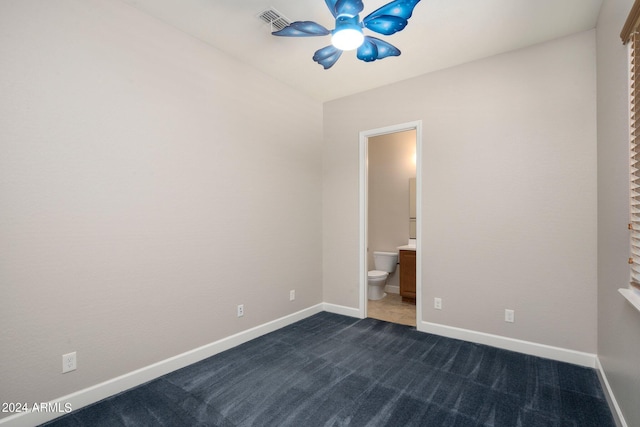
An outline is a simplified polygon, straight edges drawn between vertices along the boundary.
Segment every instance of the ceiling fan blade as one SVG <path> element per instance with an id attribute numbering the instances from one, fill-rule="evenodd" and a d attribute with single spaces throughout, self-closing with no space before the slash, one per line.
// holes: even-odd
<path id="1" fill-rule="evenodd" d="M 321 25 L 316 23 L 312 21 L 297 21 L 278 31 L 272 32 L 272 35 L 278 36 L 295 37 L 307 37 L 322 36 L 329 35 L 330 31 Z"/>
<path id="2" fill-rule="evenodd" d="M 375 32 L 385 35 L 390 35 L 395 33 L 404 29 L 408 23 L 408 19 L 410 18 L 415 7 L 420 0 L 395 0 L 381 7 L 365 17 L 362 22 L 365 27 Z"/>
<path id="3" fill-rule="evenodd" d="M 335 18 L 342 16 L 348 17 L 352 18 L 358 15 L 364 8 L 363 2 L 360 0 L 325 0 L 325 2 Z"/>
<path id="4" fill-rule="evenodd" d="M 334 47 L 333 45 L 329 45 L 315 52 L 313 59 L 314 61 L 323 66 L 325 70 L 331 68 L 336 62 L 340 57 L 343 51 Z"/>
<path id="5" fill-rule="evenodd" d="M 371 19 L 366 22 L 363 22 L 366 28 L 383 35 L 391 35 L 404 29 L 408 23 L 408 20 L 399 17 L 389 16 L 383 16 Z"/>
<path id="6" fill-rule="evenodd" d="M 374 37 L 369 36 L 365 36 L 365 39 L 362 45 L 358 48 L 357 53 L 358 60 L 359 59 L 366 62 L 370 62 L 392 56 L 398 56 L 402 53 L 399 49 L 389 43 Z"/>

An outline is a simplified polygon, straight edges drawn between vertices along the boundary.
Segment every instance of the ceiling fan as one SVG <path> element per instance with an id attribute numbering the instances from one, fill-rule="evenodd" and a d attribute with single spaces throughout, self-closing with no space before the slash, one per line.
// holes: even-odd
<path id="1" fill-rule="evenodd" d="M 343 51 L 357 49 L 357 58 L 363 61 L 368 62 L 392 56 L 399 56 L 401 51 L 389 43 L 378 38 L 363 35 L 363 27 L 386 36 L 391 35 L 404 29 L 415 7 L 420 0 L 395 0 L 379 8 L 360 21 L 359 14 L 364 8 L 363 2 L 359 0 L 324 0 L 335 19 L 335 29 L 330 31 L 323 26 L 313 21 L 297 21 L 278 31 L 271 32 L 275 36 L 298 37 L 310 37 L 331 35 L 332 44 L 316 51 L 312 59 L 326 69 L 331 68 L 340 57 Z"/>

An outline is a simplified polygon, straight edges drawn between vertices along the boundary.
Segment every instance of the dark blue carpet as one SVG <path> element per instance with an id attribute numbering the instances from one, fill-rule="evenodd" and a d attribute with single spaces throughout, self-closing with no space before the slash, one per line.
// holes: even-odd
<path id="1" fill-rule="evenodd" d="M 362 320 L 328 313 L 321 313 L 138 387 L 59 418 L 46 426 L 418 426 L 551 426 L 600 427 L 615 426 L 595 370 L 582 367 L 419 332 L 414 328 L 371 319 Z"/>

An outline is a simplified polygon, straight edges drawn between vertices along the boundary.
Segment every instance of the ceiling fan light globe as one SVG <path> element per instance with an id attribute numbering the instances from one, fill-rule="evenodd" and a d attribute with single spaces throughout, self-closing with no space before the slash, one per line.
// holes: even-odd
<path id="1" fill-rule="evenodd" d="M 332 45 L 338 49 L 345 51 L 354 50 L 361 46 L 364 41 L 364 36 L 361 30 L 352 28 L 345 28 L 334 32 L 331 38 Z"/>

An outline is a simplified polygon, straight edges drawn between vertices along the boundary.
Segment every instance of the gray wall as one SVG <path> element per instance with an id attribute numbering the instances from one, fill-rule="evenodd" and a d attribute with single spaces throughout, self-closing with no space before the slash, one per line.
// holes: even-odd
<path id="1" fill-rule="evenodd" d="M 629 255 L 629 236 L 626 227 L 629 217 L 628 188 L 628 152 L 629 148 L 628 97 L 628 70 L 627 47 L 622 45 L 619 34 L 633 3 L 633 0 L 605 0 L 599 17 L 597 30 L 598 104 L 598 350 L 599 358 L 628 425 L 640 426 L 640 368 L 638 364 L 640 352 L 640 313 L 617 292 L 617 288 L 627 288 L 629 279 L 629 267 L 626 261 Z"/>
<path id="2" fill-rule="evenodd" d="M 525 49 L 456 67 L 326 103 L 324 109 L 323 289 L 325 302 L 356 308 L 358 304 L 358 154 L 358 132 L 418 120 L 423 120 L 422 243 L 422 320 L 430 322 L 591 353 L 596 353 L 597 304 L 596 299 L 596 154 L 595 31 L 589 31 Z M 516 323 L 507 325 L 504 320 L 504 308 L 515 309 Z M 433 297 L 442 297 L 444 310 L 433 310 Z"/>
<path id="3" fill-rule="evenodd" d="M 0 277 L 0 402 L 42 402 L 71 393 L 322 302 L 321 279 L 321 178 L 322 106 L 310 99 L 118 1 L 86 0 L 8 0 L 0 2 Z M 78 370 L 61 376 L 61 354 L 77 351 Z M 245 304 L 245 317 L 236 318 L 236 304 Z M 296 301 L 289 302 L 289 289 L 296 289 Z"/>

